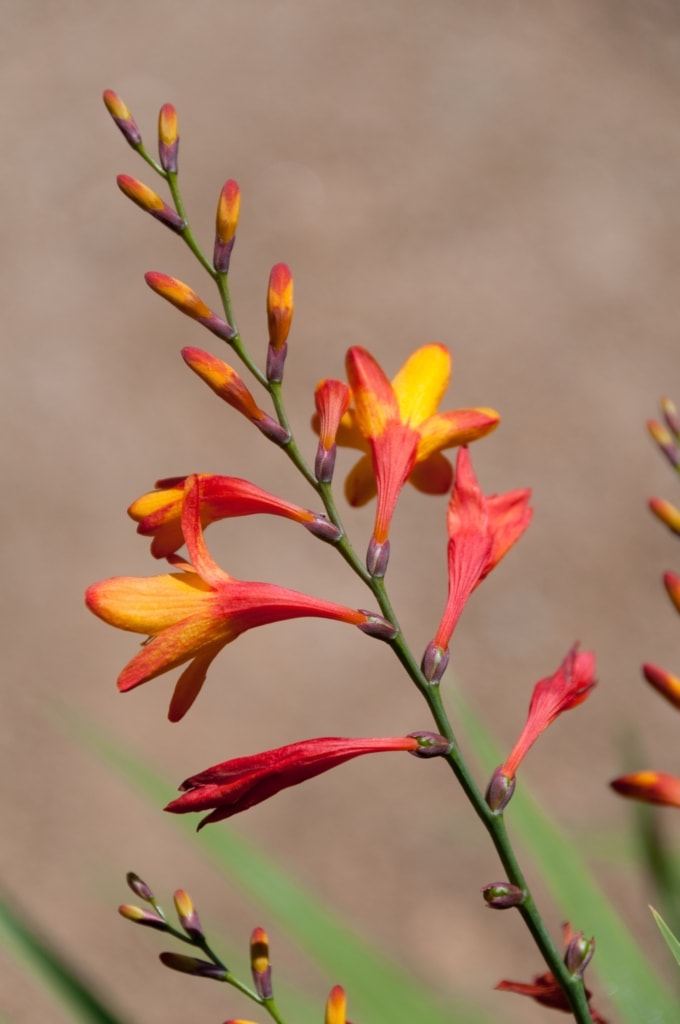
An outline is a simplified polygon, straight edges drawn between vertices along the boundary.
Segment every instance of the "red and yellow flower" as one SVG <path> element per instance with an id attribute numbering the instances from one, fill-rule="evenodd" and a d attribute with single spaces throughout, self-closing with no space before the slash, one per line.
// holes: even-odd
<path id="1" fill-rule="evenodd" d="M 620 777 L 612 781 L 609 785 L 620 795 L 648 803 L 667 806 L 680 807 L 680 778 L 662 772 L 651 770 L 642 770 Z"/>
<path id="2" fill-rule="evenodd" d="M 175 722 L 184 715 L 200 692 L 209 666 L 221 649 L 248 629 L 273 622 L 302 617 L 318 617 L 342 621 L 384 637 L 389 633 L 389 626 L 382 618 L 272 584 L 236 580 L 215 564 L 206 547 L 201 526 L 201 479 L 194 475 L 185 481 L 181 518 L 182 532 L 186 542 L 190 561 L 172 560 L 179 571 L 149 578 L 119 577 L 97 582 L 86 591 L 86 603 L 91 610 L 106 622 L 119 628 L 147 635 L 150 639 L 122 671 L 118 679 L 118 690 L 126 691 L 189 662 L 176 685 L 169 709 L 169 718 Z"/>

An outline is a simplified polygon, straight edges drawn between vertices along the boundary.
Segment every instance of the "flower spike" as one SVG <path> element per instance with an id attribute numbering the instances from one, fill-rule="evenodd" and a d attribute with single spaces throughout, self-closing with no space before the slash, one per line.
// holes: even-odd
<path id="1" fill-rule="evenodd" d="M 530 491 L 526 489 L 513 491 L 498 495 L 483 496 L 474 472 L 469 451 L 464 446 L 458 451 L 455 481 L 447 512 L 449 590 L 447 603 L 435 637 L 427 649 L 423 659 L 423 671 L 430 682 L 438 682 L 447 666 L 450 640 L 468 598 L 528 528 L 533 512 L 529 505 Z"/>
<path id="2" fill-rule="evenodd" d="M 402 737 L 353 739 L 332 737 L 326 737 L 301 741 L 279 748 L 248 756 L 236 758 L 214 766 L 185 780 L 180 787 L 184 794 L 166 806 L 165 811 L 180 814 L 207 811 L 212 811 L 199 823 L 198 828 L 230 817 L 269 798 L 282 790 L 304 782 L 356 757 L 366 754 L 388 751 L 417 751 L 419 744 L 415 737 Z"/>
<path id="3" fill-rule="evenodd" d="M 186 713 L 200 692 L 210 664 L 223 647 L 251 628 L 274 622 L 303 617 L 320 617 L 366 627 L 383 619 L 377 615 L 372 615 L 272 584 L 236 580 L 215 564 L 206 547 L 200 521 L 201 502 L 199 477 L 193 476 L 185 482 L 182 512 L 182 531 L 188 547 L 190 564 L 177 561 L 178 572 L 148 578 L 119 577 L 95 583 L 86 591 L 86 602 L 91 611 L 106 622 L 119 628 L 147 635 L 150 639 L 123 670 L 118 679 L 118 690 L 125 692 L 189 662 L 176 684 L 169 711 L 170 721 L 178 721 Z"/>
<path id="4" fill-rule="evenodd" d="M 234 245 L 240 210 L 240 190 L 237 181 L 229 179 L 223 187 L 219 198 L 216 216 L 216 230 L 213 259 L 215 270 L 221 273 L 228 273 L 231 254 Z"/>
<path id="5" fill-rule="evenodd" d="M 140 131 L 128 108 L 121 98 L 115 91 L 106 89 L 103 94 L 103 100 L 109 113 L 130 146 L 135 149 L 139 148 L 142 140 Z"/>
<path id="6" fill-rule="evenodd" d="M 376 516 L 367 563 L 374 576 L 384 574 L 389 553 L 388 540 L 391 521 L 401 489 L 409 479 L 419 490 L 434 494 L 445 493 L 451 486 L 452 466 L 441 453 L 443 449 L 469 443 L 490 433 L 498 424 L 499 416 L 494 410 L 481 408 L 442 413 L 436 411 L 449 381 L 451 361 L 448 351 L 441 344 L 430 344 L 412 354 L 391 383 L 373 357 L 364 348 L 350 347 L 345 360 L 354 405 L 343 419 L 337 442 L 369 451 L 355 466 L 346 480 L 345 491 L 350 505 L 361 506 L 377 494 Z"/>
<path id="7" fill-rule="evenodd" d="M 158 194 L 138 180 L 130 176 L 121 174 L 117 178 L 117 184 L 122 192 L 143 210 L 177 233 L 181 233 L 186 226 L 184 221 Z"/>
<path id="8" fill-rule="evenodd" d="M 199 474 L 201 495 L 201 527 L 223 519 L 265 513 L 285 518 L 303 525 L 314 535 L 330 542 L 338 541 L 339 531 L 323 514 L 309 511 L 275 496 L 244 479 L 210 474 Z M 155 558 L 164 558 L 174 553 L 185 544 L 181 526 L 181 513 L 186 476 L 157 481 L 156 490 L 142 495 L 128 509 L 128 515 L 138 523 L 137 532 L 143 536 L 152 537 L 151 552 Z"/>
<path id="9" fill-rule="evenodd" d="M 182 282 L 168 275 L 158 272 L 146 272 L 145 281 L 151 289 L 164 298 L 186 315 L 200 323 L 223 340 L 230 341 L 235 337 L 236 331 L 225 321 L 216 315 L 191 288 Z"/>

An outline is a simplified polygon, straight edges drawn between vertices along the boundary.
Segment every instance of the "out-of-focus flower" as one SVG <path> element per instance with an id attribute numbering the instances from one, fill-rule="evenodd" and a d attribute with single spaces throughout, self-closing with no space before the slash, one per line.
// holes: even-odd
<path id="1" fill-rule="evenodd" d="M 185 792 L 164 808 L 173 813 L 212 811 L 200 823 L 198 828 L 227 818 L 267 799 L 282 790 L 301 783 L 356 757 L 366 754 L 389 751 L 418 751 L 419 743 L 414 736 L 383 738 L 347 738 L 327 737 L 305 740 L 253 755 L 236 758 L 214 766 L 185 780 L 179 788 Z"/>
<path id="2" fill-rule="evenodd" d="M 212 311 L 196 292 L 183 282 L 168 275 L 158 272 L 146 272 L 145 281 L 152 290 L 165 299 L 186 315 L 200 323 L 223 340 L 230 341 L 235 337 L 236 333 L 233 327 Z"/>
<path id="3" fill-rule="evenodd" d="M 222 273 L 228 273 L 231 254 L 235 240 L 235 236 L 239 218 L 241 197 L 239 185 L 235 180 L 229 179 L 222 188 L 218 204 L 216 216 L 216 229 L 213 260 L 213 264 L 216 270 Z"/>
<path id="4" fill-rule="evenodd" d="M 644 770 L 620 777 L 612 781 L 609 785 L 620 795 L 648 803 L 669 806 L 680 807 L 680 778 L 661 772 L 650 770 Z"/>
<path id="5" fill-rule="evenodd" d="M 271 963 L 269 957 L 269 944 L 266 932 L 262 928 L 258 927 L 252 931 L 250 942 L 250 949 L 251 971 L 254 987 L 261 999 L 271 999 L 273 995 Z"/>
<path id="6" fill-rule="evenodd" d="M 680 677 L 672 674 L 650 663 L 643 664 L 643 674 L 646 680 L 650 685 L 676 708 L 680 711 Z"/>
<path id="7" fill-rule="evenodd" d="M 169 718 L 175 722 L 184 715 L 200 692 L 209 665 L 222 648 L 248 629 L 277 621 L 310 616 L 337 620 L 359 626 L 363 631 L 386 637 L 395 633 L 381 616 L 355 610 L 272 584 L 236 580 L 215 564 L 206 547 L 200 522 L 200 478 L 194 475 L 185 481 L 181 526 L 189 553 L 190 565 L 176 558 L 174 565 L 181 571 L 149 578 L 119 577 L 102 581 L 87 588 L 86 599 L 87 606 L 106 622 L 119 628 L 147 635 L 149 640 L 118 677 L 118 690 L 126 691 L 189 662 L 177 683 L 170 705 Z"/>
<path id="8" fill-rule="evenodd" d="M 337 540 L 340 532 L 323 514 L 311 512 L 261 489 L 247 480 L 210 474 L 199 474 L 201 499 L 200 516 L 202 528 L 221 519 L 259 514 L 271 514 L 302 524 L 313 534 L 329 541 Z M 128 510 L 130 517 L 138 523 L 137 532 L 143 536 L 152 537 L 151 552 L 154 557 L 163 558 L 177 551 L 184 543 L 181 522 L 182 506 L 186 476 L 159 480 L 154 491 L 146 493 L 132 503 Z"/>
<path id="9" fill-rule="evenodd" d="M 176 232 L 181 233 L 186 226 L 184 221 L 158 194 L 138 180 L 128 175 L 121 175 L 117 176 L 117 184 L 122 192 L 143 210 Z"/>
<path id="10" fill-rule="evenodd" d="M 332 988 L 327 1001 L 325 1013 L 324 1024 L 349 1024 L 346 1017 L 346 1007 L 347 1003 L 345 991 L 341 986 L 337 985 Z"/>
<path id="11" fill-rule="evenodd" d="M 447 512 L 448 546 L 448 599 L 436 636 L 426 651 L 423 661 L 423 669 L 431 682 L 440 678 L 446 666 L 450 640 L 464 607 L 470 595 L 526 530 L 532 518 L 533 510 L 529 507 L 530 491 L 526 489 L 486 496 L 481 491 L 474 472 L 469 451 L 463 447 L 458 452 L 455 480 Z"/>
<path id="12" fill-rule="evenodd" d="M 513 792 L 516 771 L 530 748 L 545 729 L 561 714 L 581 704 L 588 696 L 596 684 L 595 674 L 595 658 L 593 652 L 578 652 L 578 645 L 574 645 L 555 674 L 539 681 L 535 686 L 530 703 L 527 720 L 518 740 L 505 763 L 494 772 L 487 793 L 487 801 L 493 810 L 500 811 L 505 807 Z"/>
<path id="13" fill-rule="evenodd" d="M 664 499 L 658 498 L 653 498 L 649 500 L 649 507 L 653 514 L 676 535 L 680 535 L 680 510 L 670 502 Z"/>
<path id="14" fill-rule="evenodd" d="M 677 611 L 680 612 L 680 575 L 667 570 L 663 577 L 663 581 L 668 594 Z"/>
<path id="15" fill-rule="evenodd" d="M 408 479 L 421 491 L 433 494 L 445 493 L 451 486 L 453 469 L 441 450 L 475 441 L 491 432 L 499 422 L 499 413 L 487 408 L 475 408 L 438 413 L 437 409 L 448 384 L 451 370 L 451 359 L 446 347 L 430 343 L 411 355 L 391 383 L 373 357 L 364 348 L 354 347 L 347 352 L 346 365 L 353 405 L 343 418 L 337 438 L 338 444 L 358 448 L 367 452 L 348 475 L 345 488 L 350 505 L 361 506 L 377 494 L 377 510 L 367 564 L 374 575 L 381 575 L 386 567 L 389 549 L 388 534 L 399 493 Z"/>

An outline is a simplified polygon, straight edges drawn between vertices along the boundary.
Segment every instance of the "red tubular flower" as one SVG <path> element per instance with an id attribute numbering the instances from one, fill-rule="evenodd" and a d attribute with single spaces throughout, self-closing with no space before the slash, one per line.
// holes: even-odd
<path id="1" fill-rule="evenodd" d="M 440 413 L 436 411 L 449 382 L 451 361 L 448 351 L 441 344 L 429 344 L 413 353 L 391 383 L 373 357 L 362 348 L 354 347 L 347 352 L 346 365 L 354 406 L 345 417 L 337 442 L 369 451 L 355 466 L 347 478 L 345 490 L 349 504 L 361 506 L 377 493 L 377 510 L 368 562 L 370 571 L 379 576 L 386 566 L 390 523 L 401 490 L 408 479 L 421 491 L 434 494 L 446 493 L 451 486 L 452 470 L 450 463 L 441 453 L 443 449 L 469 443 L 490 433 L 499 423 L 499 414 L 489 408 L 476 408 Z"/>
<path id="2" fill-rule="evenodd" d="M 88 607 L 106 622 L 119 628 L 147 635 L 150 639 L 122 671 L 118 679 L 118 690 L 127 691 L 181 665 L 189 663 L 177 682 L 169 710 L 170 721 L 177 721 L 184 715 L 200 692 L 209 666 L 221 649 L 248 629 L 273 622 L 302 617 L 316 617 L 333 619 L 358 626 L 367 632 L 383 636 L 388 625 L 381 617 L 315 598 L 274 584 L 235 580 L 217 565 L 206 548 L 200 521 L 200 478 L 193 476 L 185 481 L 181 524 L 191 564 L 176 560 L 177 572 L 149 578 L 121 577 L 101 581 L 88 588 L 85 599 Z"/>
<path id="3" fill-rule="evenodd" d="M 130 176 L 120 174 L 117 178 L 117 184 L 122 192 L 143 210 L 178 233 L 182 232 L 185 226 L 185 222 L 158 194 L 138 180 Z"/>
<path id="4" fill-rule="evenodd" d="M 426 654 L 426 659 L 436 651 L 438 665 L 445 664 L 450 639 L 466 603 L 471 594 L 527 529 L 534 511 L 528 505 L 531 492 L 527 489 L 511 491 L 504 494 L 484 496 L 478 484 L 467 448 L 460 448 L 457 459 L 455 481 L 447 512 L 449 590 L 447 604 L 435 637 Z"/>
<path id="5" fill-rule="evenodd" d="M 633 773 L 613 780 L 609 785 L 620 795 L 648 803 L 669 806 L 680 807 L 680 778 L 661 772 L 648 770 Z"/>
<path id="6" fill-rule="evenodd" d="M 259 514 L 271 514 L 299 523 L 315 535 L 330 541 L 338 540 L 339 530 L 322 514 L 309 511 L 275 496 L 244 479 L 210 474 L 198 474 L 201 495 L 200 516 L 202 528 L 221 519 Z M 140 535 L 152 537 L 151 552 L 154 557 L 163 558 L 177 551 L 184 543 L 181 522 L 182 504 L 187 477 L 161 479 L 156 484 L 156 490 L 143 495 L 130 505 L 128 513 L 138 524 L 137 531 Z"/>
<path id="7" fill-rule="evenodd" d="M 185 793 L 166 806 L 165 810 L 180 814 L 213 809 L 211 813 L 200 822 L 198 828 L 227 818 L 267 799 L 282 790 L 304 782 L 358 756 L 385 751 L 418 751 L 419 743 L 414 736 L 352 739 L 331 737 L 310 739 L 253 755 L 237 758 L 214 766 L 185 780 L 179 788 Z"/>
<path id="8" fill-rule="evenodd" d="M 512 751 L 504 764 L 494 771 L 487 793 L 487 801 L 493 810 L 500 811 L 508 802 L 512 794 L 516 772 L 521 762 L 533 744 L 545 729 L 561 714 L 581 704 L 596 685 L 595 673 L 595 658 L 593 652 L 579 652 L 576 643 L 568 653 L 560 667 L 554 674 L 539 681 L 533 691 L 526 723 Z"/>

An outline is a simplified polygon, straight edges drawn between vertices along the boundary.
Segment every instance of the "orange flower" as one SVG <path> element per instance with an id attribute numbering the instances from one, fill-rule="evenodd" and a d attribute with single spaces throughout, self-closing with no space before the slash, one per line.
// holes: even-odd
<path id="1" fill-rule="evenodd" d="M 531 492 L 527 489 L 511 491 L 504 494 L 484 496 L 478 484 L 467 448 L 461 448 L 458 452 L 455 481 L 447 513 L 449 591 L 447 604 L 435 637 L 427 649 L 423 661 L 423 668 L 429 681 L 438 681 L 447 664 L 450 639 L 465 605 L 470 595 L 521 536 L 530 523 L 533 511 L 528 505 Z"/>
<path id="2" fill-rule="evenodd" d="M 200 522 L 200 477 L 192 476 L 185 481 L 181 524 L 191 563 L 174 560 L 179 572 L 149 578 L 121 577 L 105 580 L 91 586 L 86 593 L 86 603 L 92 611 L 106 622 L 119 628 L 147 635 L 150 639 L 122 671 L 118 679 L 118 689 L 126 691 L 189 662 L 176 685 L 169 709 L 169 719 L 176 722 L 186 713 L 200 691 L 210 664 L 222 648 L 250 628 L 287 619 L 313 616 L 347 622 L 382 638 L 393 636 L 393 630 L 381 617 L 315 598 L 274 584 L 236 580 L 215 564 L 206 547 Z"/>
<path id="3" fill-rule="evenodd" d="M 364 349 L 355 346 L 347 352 L 346 365 L 354 406 L 344 415 L 337 443 L 369 451 L 354 467 L 347 478 L 345 489 L 349 504 L 361 506 L 377 494 L 378 501 L 373 535 L 367 560 L 369 571 L 376 576 L 384 573 L 389 555 L 389 528 L 399 494 L 408 479 L 424 493 L 443 494 L 451 487 L 452 467 L 441 450 L 475 441 L 491 432 L 499 422 L 499 414 L 489 408 L 476 408 L 440 413 L 436 411 L 449 382 L 451 361 L 448 351 L 441 344 L 429 344 L 412 353 L 391 384 L 373 357 Z"/>
<path id="4" fill-rule="evenodd" d="M 611 788 L 621 795 L 644 802 L 668 806 L 680 807 L 680 778 L 664 773 L 656 771 L 647 770 L 637 772 L 617 778 L 610 783 Z"/>
<path id="5" fill-rule="evenodd" d="M 202 528 L 221 519 L 267 513 L 289 519 L 306 527 L 311 533 L 328 541 L 338 540 L 339 531 L 323 514 L 311 512 L 275 496 L 244 479 L 210 474 L 198 474 L 201 495 L 200 516 Z M 154 557 L 163 558 L 177 551 L 184 543 L 181 521 L 182 507 L 186 476 L 159 480 L 154 491 L 142 495 L 128 509 L 129 516 L 138 523 L 137 531 L 140 535 L 152 537 L 151 552 Z"/>

